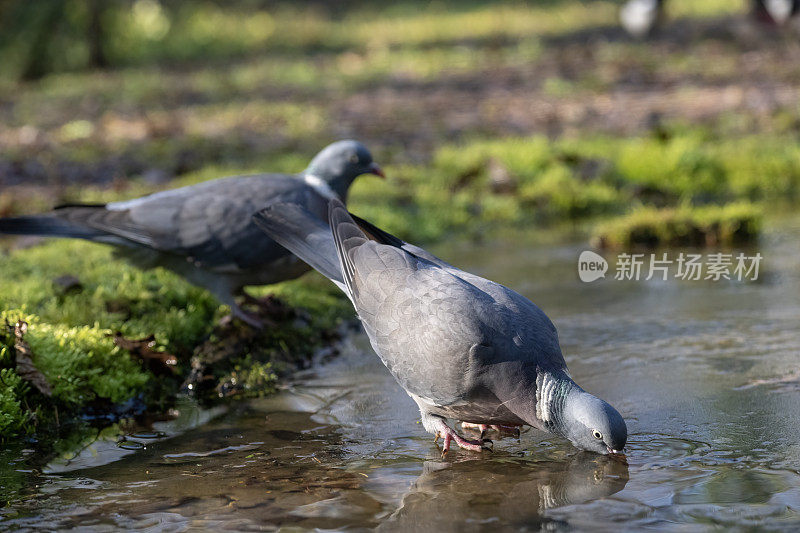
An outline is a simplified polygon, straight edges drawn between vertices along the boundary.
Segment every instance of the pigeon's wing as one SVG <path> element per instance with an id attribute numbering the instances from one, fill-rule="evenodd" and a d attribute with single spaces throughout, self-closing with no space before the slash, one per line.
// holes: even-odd
<path id="1" fill-rule="evenodd" d="M 335 245 L 331 233 L 330 227 L 321 219 L 304 206 L 296 203 L 278 202 L 270 205 L 253 216 L 254 222 L 269 236 L 336 284 L 342 291 L 347 292 L 343 279 Z"/>
<path id="2" fill-rule="evenodd" d="M 509 315 L 508 319 L 514 322 L 522 321 L 514 335 L 517 346 L 523 353 L 533 354 L 542 363 L 554 369 L 566 370 L 566 364 L 558 344 L 557 330 L 545 313 L 531 301 L 518 293 L 500 284 L 457 268 L 420 247 L 406 242 L 351 213 L 352 218 L 371 240 L 401 249 L 416 257 L 423 259 L 444 269 L 450 274 L 471 285 L 478 290 L 486 294 Z"/>
<path id="3" fill-rule="evenodd" d="M 402 386 L 409 392 L 442 406 L 458 402 L 473 394 L 483 382 L 484 373 L 491 365 L 507 362 L 548 366 L 551 352 L 559 352 L 557 337 L 549 322 L 543 323 L 538 316 L 515 317 L 513 311 L 490 294 L 439 265 L 397 247 L 369 240 L 342 206 L 332 202 L 329 219 L 339 255 L 345 280 L 355 306 L 375 350 Z"/>
<path id="4" fill-rule="evenodd" d="M 399 248 L 418 258 L 424 259 L 446 270 L 453 275 L 470 283 L 491 295 L 499 301 L 518 309 L 523 309 L 527 311 L 540 314 L 549 322 L 543 312 L 529 300 L 512 290 L 499 284 L 462 270 L 454 266 L 420 247 L 409 243 L 379 228 L 367 221 L 351 213 L 351 217 L 362 230 L 368 238 L 380 243 Z M 554 326 L 550 324 L 554 331 Z"/>
<path id="5" fill-rule="evenodd" d="M 286 254 L 285 250 L 272 240 L 264 238 L 263 234 L 252 221 L 252 214 L 271 202 L 281 199 L 300 203 L 324 213 L 325 200 L 303 182 L 286 175 L 276 174 L 227 178 L 163 192 L 128 201 L 111 203 L 104 206 L 69 206 L 55 210 L 55 214 L 75 225 L 79 224 L 126 240 L 137 245 L 186 256 L 201 267 L 223 270 L 254 267 Z"/>

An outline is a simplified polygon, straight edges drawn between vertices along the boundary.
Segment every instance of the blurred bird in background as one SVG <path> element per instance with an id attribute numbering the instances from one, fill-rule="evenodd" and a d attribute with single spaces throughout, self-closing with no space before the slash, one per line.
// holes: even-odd
<path id="1" fill-rule="evenodd" d="M 192 283 L 208 290 L 221 302 L 230 306 L 233 314 L 254 327 L 263 327 L 263 322 L 240 307 L 234 296 L 241 296 L 247 301 L 258 302 L 243 291 L 244 286 L 272 284 L 294 278 L 309 270 L 308 266 L 265 235 L 251 221 L 252 215 L 269 203 L 279 200 L 297 203 L 320 216 L 327 216 L 327 202 L 334 198 L 344 201 L 351 183 L 362 174 L 384 175 L 365 146 L 356 141 L 346 140 L 331 144 L 316 155 L 305 170 L 296 175 L 272 174 L 230 177 L 157 193 L 136 199 L 105 204 L 74 204 L 59 206 L 49 213 L 0 219 L 0 234 L 32 235 L 77 238 L 113 245 L 121 256 L 142 268 L 163 267 L 172 270 Z"/>
<path id="2" fill-rule="evenodd" d="M 658 26 L 664 22 L 664 8 L 665 0 L 629 0 L 620 11 L 620 21 L 625 30 L 634 37 L 641 38 L 651 34 Z M 759 21 L 781 26 L 785 24 L 800 11 L 800 0 L 753 0 L 752 7 L 752 14 Z"/>

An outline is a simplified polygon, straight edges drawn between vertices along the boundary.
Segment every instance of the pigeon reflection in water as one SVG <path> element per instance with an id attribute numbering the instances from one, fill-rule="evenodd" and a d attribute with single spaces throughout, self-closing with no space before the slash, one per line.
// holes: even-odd
<path id="1" fill-rule="evenodd" d="M 585 453 L 579 453 L 567 460 L 531 462 L 513 460 L 495 461 L 467 460 L 453 463 L 434 461 L 425 461 L 422 473 L 402 500 L 400 507 L 378 526 L 378 530 L 423 531 L 449 531 L 457 524 L 486 522 L 493 515 L 492 526 L 518 526 L 550 521 L 542 515 L 548 509 L 579 504 L 611 496 L 624 488 L 629 480 L 628 465 L 614 458 Z"/>

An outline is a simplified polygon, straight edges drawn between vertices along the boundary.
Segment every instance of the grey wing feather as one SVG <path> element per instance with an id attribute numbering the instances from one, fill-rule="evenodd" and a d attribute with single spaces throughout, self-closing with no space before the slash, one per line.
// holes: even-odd
<path id="1" fill-rule="evenodd" d="M 89 205 L 85 206 L 76 205 L 72 206 L 57 207 L 53 212 L 55 216 L 64 220 L 71 224 L 118 237 L 131 243 L 153 248 L 157 247 L 158 233 L 144 231 L 137 224 L 133 223 L 125 212 L 119 211 L 110 211 L 104 206 Z"/>
<path id="2" fill-rule="evenodd" d="M 494 304 L 489 297 L 430 262 L 416 258 L 399 249 L 371 242 L 358 249 L 356 256 L 359 297 L 356 301 L 358 313 L 364 323 L 376 351 L 404 388 L 415 395 L 434 401 L 438 405 L 448 405 L 464 398 L 477 384 L 473 371 L 470 352 L 473 345 L 485 343 L 494 333 L 482 318 L 491 314 Z"/>
<path id="3" fill-rule="evenodd" d="M 273 239 L 332 281 L 347 293 L 337 255 L 337 251 L 329 226 L 305 207 L 296 203 L 276 202 L 257 213 L 253 218 L 257 226 Z"/>
<path id="4" fill-rule="evenodd" d="M 105 207 L 89 206 L 70 206 L 53 212 L 58 216 L 70 222 L 118 237 L 132 244 L 189 257 L 198 265 L 217 270 L 248 268 L 258 266 L 269 260 L 286 254 L 285 249 L 270 239 L 266 239 L 251 218 L 252 214 L 278 198 L 303 203 L 318 211 L 324 210 L 325 201 L 301 181 L 286 175 L 268 175 L 227 178 L 155 194 L 129 201 L 109 203 Z"/>
<path id="5" fill-rule="evenodd" d="M 400 248 L 369 240 L 340 202 L 331 201 L 329 218 L 344 276 L 354 304 L 374 348 L 386 366 L 406 390 L 444 405 L 457 401 L 467 392 L 470 376 L 465 370 L 469 365 L 470 348 L 482 335 L 474 319 L 473 299 L 464 296 L 471 288 L 441 268 Z"/>
<path id="6" fill-rule="evenodd" d="M 415 245 L 408 243 L 397 237 L 375 226 L 369 222 L 351 213 L 353 219 L 369 238 L 383 244 L 398 247 L 415 256 L 426 260 L 445 268 L 455 268 L 448 263 L 439 258 L 427 251 Z"/>
<path id="7" fill-rule="evenodd" d="M 536 335 L 521 335 L 517 337 L 518 344 L 527 340 L 529 345 L 534 338 L 541 344 L 543 340 L 551 339 L 556 346 L 558 344 L 556 328 L 545 314 L 532 302 L 515 291 L 497 283 L 457 268 L 418 246 L 408 243 L 362 219 L 351 214 L 356 222 L 369 237 L 381 243 L 402 249 L 414 256 L 423 259 L 441 267 L 451 274 L 489 295 L 497 302 L 515 313 L 515 318 L 522 316 L 527 316 L 529 322 L 524 330 L 534 330 Z M 552 354 L 549 360 L 555 367 L 565 369 L 566 365 L 559 349 L 548 346 L 547 351 Z"/>
<path id="8" fill-rule="evenodd" d="M 368 240 L 363 232 L 355 223 L 342 202 L 334 199 L 330 201 L 328 209 L 328 219 L 340 263 L 343 280 L 348 290 L 351 299 L 357 298 L 358 289 L 355 280 L 355 267 L 352 252 Z"/>

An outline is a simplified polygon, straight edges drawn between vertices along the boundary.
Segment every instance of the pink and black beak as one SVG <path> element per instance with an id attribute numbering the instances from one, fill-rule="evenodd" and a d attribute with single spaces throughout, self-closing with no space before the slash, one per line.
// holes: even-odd
<path id="1" fill-rule="evenodd" d="M 377 163 L 373 162 L 369 165 L 369 173 L 376 175 L 382 178 L 382 179 L 386 179 L 386 177 L 383 171 Z"/>

